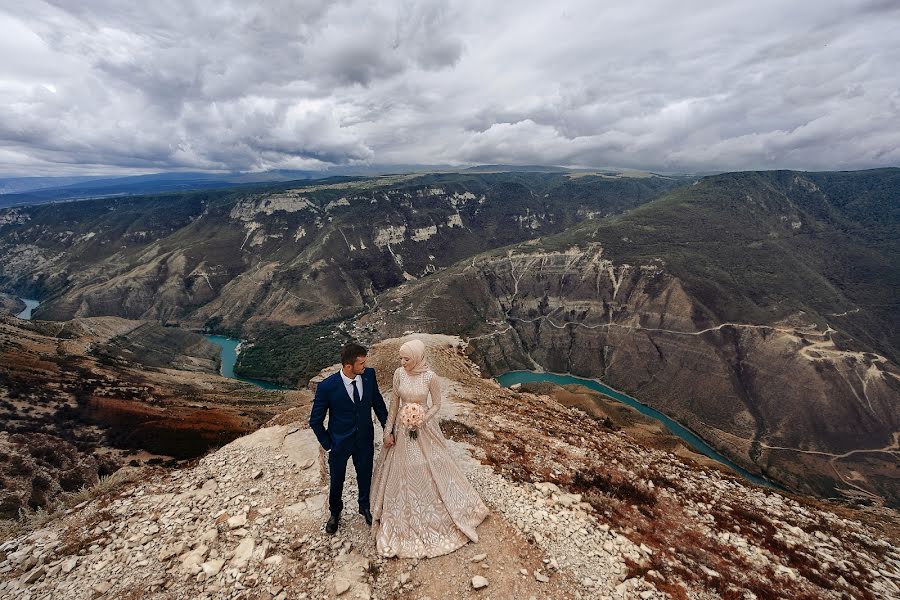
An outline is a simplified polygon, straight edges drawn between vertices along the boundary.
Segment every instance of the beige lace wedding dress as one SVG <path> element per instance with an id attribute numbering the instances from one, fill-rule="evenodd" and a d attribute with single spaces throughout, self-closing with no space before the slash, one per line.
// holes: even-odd
<path id="1" fill-rule="evenodd" d="M 453 459 L 438 423 L 441 400 L 441 391 L 438 378 L 433 371 L 409 376 L 401 366 L 394 374 L 393 394 L 386 431 L 394 430 L 395 446 L 382 450 L 375 464 L 371 495 L 372 529 L 380 555 L 407 558 L 435 557 L 452 552 L 468 542 L 478 540 L 476 528 L 488 514 L 488 509 Z M 410 402 L 421 404 L 426 409 L 426 422 L 419 430 L 417 439 L 410 438 L 407 429 L 397 418 L 400 408 Z M 429 395 L 433 398 L 430 408 L 425 404 Z"/>

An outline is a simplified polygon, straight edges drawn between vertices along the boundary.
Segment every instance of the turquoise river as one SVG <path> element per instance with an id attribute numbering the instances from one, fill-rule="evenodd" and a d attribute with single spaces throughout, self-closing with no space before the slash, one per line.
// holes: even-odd
<path id="1" fill-rule="evenodd" d="M 615 390 L 596 380 L 567 375 L 541 372 L 523 371 L 512 371 L 497 377 L 497 381 L 506 388 L 518 383 L 547 382 L 559 385 L 566 385 L 575 384 L 584 386 L 601 393 L 634 408 L 643 414 L 660 422 L 674 434 L 683 440 L 695 450 L 730 468 L 748 480 L 759 485 L 784 489 L 774 483 L 760 477 L 742 468 L 714 449 L 695 433 L 664 414 L 619 391 Z"/>

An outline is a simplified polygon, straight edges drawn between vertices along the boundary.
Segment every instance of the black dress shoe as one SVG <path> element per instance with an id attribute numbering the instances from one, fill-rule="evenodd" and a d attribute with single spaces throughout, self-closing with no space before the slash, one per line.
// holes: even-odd
<path id="1" fill-rule="evenodd" d="M 373 517 L 369 509 L 360 509 L 360 514 L 364 516 L 367 525 L 371 526 L 373 521 Z"/>
<path id="2" fill-rule="evenodd" d="M 340 519 L 340 515 L 331 515 L 325 526 L 325 532 L 328 534 L 333 534 L 337 531 Z"/>

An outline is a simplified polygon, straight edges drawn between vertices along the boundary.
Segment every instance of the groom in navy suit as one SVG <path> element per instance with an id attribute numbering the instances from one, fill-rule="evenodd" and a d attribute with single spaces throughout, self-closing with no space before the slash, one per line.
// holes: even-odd
<path id="1" fill-rule="evenodd" d="M 371 414 L 373 410 L 384 429 L 389 413 L 379 390 L 374 369 L 366 367 L 367 349 L 353 342 L 343 348 L 341 354 L 342 369 L 319 383 L 316 389 L 309 423 L 322 447 L 327 451 L 330 476 L 329 507 L 331 515 L 324 530 L 331 535 L 337 530 L 343 505 L 342 493 L 348 459 L 352 458 L 357 475 L 359 494 L 359 511 L 370 526 L 372 522 L 369 499 L 373 467 L 374 447 L 374 428 Z M 328 427 L 324 424 L 328 414 Z"/>

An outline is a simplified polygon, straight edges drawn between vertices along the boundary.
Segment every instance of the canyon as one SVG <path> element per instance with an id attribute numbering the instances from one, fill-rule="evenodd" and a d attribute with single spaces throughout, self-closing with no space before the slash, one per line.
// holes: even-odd
<path id="1" fill-rule="evenodd" d="M 898 343 L 896 322 L 900 256 L 895 190 L 900 188 L 900 169 L 843 173 L 752 172 L 688 178 L 592 173 L 514 173 L 420 174 L 139 198 L 110 199 L 0 210 L 0 286 L 42 300 L 35 318 L 59 320 L 108 315 L 237 335 L 249 341 L 240 359 L 256 376 L 299 386 L 333 358 L 330 344 L 352 337 L 369 342 L 414 331 L 460 335 L 486 377 L 521 368 L 598 378 L 688 426 L 739 465 L 803 493 L 897 506 L 898 498 Z M 311 357 L 301 366 L 287 364 L 297 356 Z"/>
<path id="2" fill-rule="evenodd" d="M 116 316 L 202 327 L 211 321 L 219 331 L 253 331 L 272 323 L 302 325 L 352 315 L 373 304 L 378 293 L 411 279 L 426 276 L 474 253 L 565 229 L 585 218 L 614 214 L 648 201 L 685 181 L 675 177 L 570 177 L 566 174 L 499 173 L 389 176 L 369 180 L 311 184 L 302 187 L 274 186 L 256 193 L 245 191 L 198 192 L 171 196 L 109 199 L 0 210 L 0 287 L 43 301 L 36 318 L 62 320 L 85 316 Z"/>

